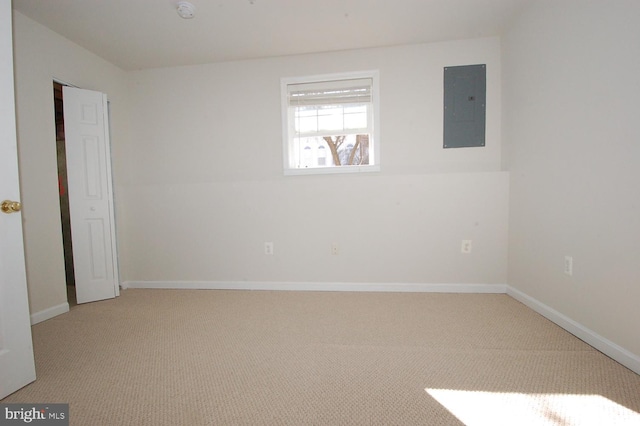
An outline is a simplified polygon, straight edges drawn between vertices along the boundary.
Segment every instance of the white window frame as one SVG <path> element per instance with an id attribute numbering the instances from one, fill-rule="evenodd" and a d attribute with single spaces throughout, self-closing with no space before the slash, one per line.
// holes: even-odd
<path id="1" fill-rule="evenodd" d="M 380 104 L 379 99 L 379 71 L 375 70 L 339 73 L 297 77 L 287 77 L 281 79 L 281 99 L 283 143 L 283 163 L 285 175 L 303 175 L 349 173 L 374 172 L 380 171 L 380 135 L 379 126 L 380 122 L 379 115 Z M 293 140 L 295 136 L 294 117 L 294 108 L 290 108 L 288 87 L 295 84 L 314 83 L 319 83 L 335 81 L 355 80 L 358 79 L 372 79 L 371 98 L 372 111 L 368 118 L 373 122 L 368 126 L 370 130 L 369 151 L 370 165 L 350 165 L 302 168 L 296 166 L 293 156 Z"/>

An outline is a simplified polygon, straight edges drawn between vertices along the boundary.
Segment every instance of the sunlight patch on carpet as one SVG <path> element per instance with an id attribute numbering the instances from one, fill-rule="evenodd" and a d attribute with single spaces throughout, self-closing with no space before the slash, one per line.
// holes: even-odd
<path id="1" fill-rule="evenodd" d="M 425 388 L 426 392 L 466 425 L 541 425 L 639 425 L 640 421 L 640 414 L 600 395 L 558 394 L 535 394 L 438 389 Z"/>

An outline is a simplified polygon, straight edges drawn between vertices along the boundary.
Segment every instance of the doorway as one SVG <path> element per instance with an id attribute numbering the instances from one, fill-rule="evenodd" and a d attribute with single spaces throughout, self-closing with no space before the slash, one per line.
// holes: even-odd
<path id="1" fill-rule="evenodd" d="M 63 242 L 68 302 L 70 307 L 76 306 L 76 298 L 73 256 L 73 248 L 71 234 L 71 226 L 69 204 L 67 177 L 67 166 L 65 144 L 64 115 L 63 84 L 54 81 L 53 86 L 55 117 L 56 145 L 59 195 L 60 203 L 60 213 Z"/>

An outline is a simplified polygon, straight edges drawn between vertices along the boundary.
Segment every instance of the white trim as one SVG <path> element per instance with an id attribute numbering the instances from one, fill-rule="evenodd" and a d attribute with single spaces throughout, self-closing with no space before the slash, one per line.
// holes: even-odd
<path id="1" fill-rule="evenodd" d="M 236 282 L 230 281 L 226 282 L 220 281 L 126 281 L 121 288 L 158 289 L 203 289 L 226 290 L 263 290 L 296 291 L 336 291 L 359 292 L 422 292 L 445 293 L 505 293 L 507 285 L 503 284 L 437 284 L 415 283 L 350 283 L 328 282 L 254 282 L 246 281 Z"/>
<path id="2" fill-rule="evenodd" d="M 290 168 L 284 170 L 284 176 L 305 175 L 319 175 L 328 174 L 363 173 L 380 172 L 380 165 L 374 165 L 364 165 L 321 167 L 299 168 Z"/>
<path id="3" fill-rule="evenodd" d="M 79 87 L 73 84 L 69 83 L 65 81 L 54 77 L 53 80 L 54 82 L 63 85 L 61 86 L 66 86 L 75 88 L 79 88 Z"/>
<path id="4" fill-rule="evenodd" d="M 306 175 L 352 173 L 357 172 L 380 172 L 380 133 L 380 73 L 378 69 L 369 70 L 295 77 L 281 77 L 281 116 L 283 153 L 283 172 L 284 176 Z M 351 80 L 360 78 L 372 79 L 372 96 L 371 103 L 373 107 L 371 133 L 372 142 L 370 155 L 371 165 L 349 168 L 339 166 L 329 167 L 295 168 L 291 164 L 291 147 L 289 135 L 292 131 L 289 114 L 288 85 L 307 83 L 320 83 L 330 81 Z"/>
<path id="5" fill-rule="evenodd" d="M 306 76 L 298 76 L 282 77 L 281 80 L 283 87 L 293 84 L 319 83 L 324 82 L 346 80 L 377 78 L 379 74 L 379 69 L 368 69 L 370 70 L 340 72 L 336 73 L 310 75 Z"/>
<path id="6" fill-rule="evenodd" d="M 36 324 L 52 318 L 65 313 L 69 311 L 69 306 L 68 301 L 64 303 L 60 304 L 35 313 L 30 315 L 31 322 L 31 326 Z"/>
<path id="7" fill-rule="evenodd" d="M 567 331 L 636 373 L 640 375 L 640 356 L 634 354 L 596 333 L 557 311 L 526 294 L 510 286 L 506 286 L 506 293 L 556 324 Z"/>

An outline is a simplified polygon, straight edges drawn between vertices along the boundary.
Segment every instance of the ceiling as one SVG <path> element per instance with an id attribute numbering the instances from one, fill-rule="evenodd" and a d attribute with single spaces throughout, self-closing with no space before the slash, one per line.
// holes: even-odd
<path id="1" fill-rule="evenodd" d="M 198 64 L 266 57 L 461 39 L 499 35 L 512 17 L 524 4 L 536 0 L 189 0 L 195 7 L 195 18 L 181 19 L 176 12 L 178 0 L 12 0 L 14 9 L 69 39 L 123 69 L 128 70 Z"/>

